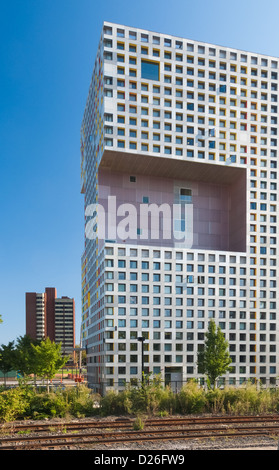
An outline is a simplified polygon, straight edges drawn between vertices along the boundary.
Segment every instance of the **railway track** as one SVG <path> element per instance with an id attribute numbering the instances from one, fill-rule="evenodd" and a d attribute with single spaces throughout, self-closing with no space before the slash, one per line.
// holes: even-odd
<path id="1" fill-rule="evenodd" d="M 0 427 L 0 450 L 27 450 L 65 448 L 85 448 L 110 444 L 116 445 L 140 442 L 156 442 L 180 440 L 220 438 L 275 436 L 279 436 L 279 415 L 261 416 L 207 417 L 152 419 L 146 419 L 143 430 L 137 431 L 133 430 L 133 420 L 122 420 L 106 421 L 98 420 L 49 424 L 36 424 L 30 425 L 26 424 L 4 425 Z"/>

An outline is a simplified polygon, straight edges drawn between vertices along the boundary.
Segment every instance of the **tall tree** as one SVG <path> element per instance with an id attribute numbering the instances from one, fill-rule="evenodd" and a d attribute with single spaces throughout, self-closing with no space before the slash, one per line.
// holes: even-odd
<path id="1" fill-rule="evenodd" d="M 4 375 L 4 383 L 6 386 L 6 374 L 11 371 L 13 370 L 15 362 L 15 356 L 14 341 L 8 343 L 8 345 L 4 345 L 2 344 L 0 348 L 0 369 Z"/>
<path id="2" fill-rule="evenodd" d="M 29 375 L 34 373 L 35 360 L 34 351 L 31 344 L 38 345 L 40 342 L 31 338 L 27 335 L 18 337 L 15 352 L 15 360 L 16 368 L 19 372 L 25 376 Z"/>
<path id="3" fill-rule="evenodd" d="M 204 349 L 198 352 L 198 371 L 203 374 L 207 375 L 211 387 L 215 388 L 217 378 L 219 377 L 228 371 L 230 371 L 230 367 L 231 359 L 228 350 L 228 343 L 225 338 L 220 327 L 216 327 L 215 323 L 212 319 L 209 323 L 208 330 L 205 334 L 206 339 L 205 340 Z"/>
<path id="4" fill-rule="evenodd" d="M 34 364 L 33 371 L 39 376 L 43 377 L 47 379 L 47 389 L 49 392 L 49 381 L 53 378 L 60 368 L 64 366 L 67 361 L 68 361 L 69 357 L 62 356 L 61 351 L 61 343 L 57 345 L 54 341 L 53 343 L 48 337 L 43 340 L 37 345 L 31 344 L 34 354 Z"/>

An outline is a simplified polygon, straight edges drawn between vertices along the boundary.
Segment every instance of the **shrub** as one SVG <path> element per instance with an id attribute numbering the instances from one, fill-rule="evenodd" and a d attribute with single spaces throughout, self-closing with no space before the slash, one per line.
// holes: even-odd
<path id="1" fill-rule="evenodd" d="M 131 402 L 128 391 L 118 392 L 114 390 L 110 390 L 105 396 L 100 399 L 100 411 L 103 416 L 114 415 L 128 414 L 132 412 L 131 409 Z"/>
<path id="2" fill-rule="evenodd" d="M 160 379 L 148 379 L 139 386 L 128 384 L 124 391 L 118 392 L 111 390 L 103 397 L 102 397 L 100 402 L 102 415 L 117 414 L 136 414 L 145 413 L 153 415 L 159 410 L 163 411 L 162 406 L 163 396 L 166 396 L 166 390 L 161 385 Z"/>
<path id="3" fill-rule="evenodd" d="M 56 417 L 61 418 L 68 416 L 73 416 L 77 417 L 86 416 L 91 416 L 96 413 L 95 403 L 99 401 L 99 396 L 94 394 L 86 386 L 80 385 L 80 386 L 71 388 L 64 390 L 60 388 L 54 391 L 49 392 L 45 391 L 37 391 L 33 387 L 22 386 L 0 392 L 0 421 L 10 421 L 18 419 L 40 419 Z"/>
<path id="4" fill-rule="evenodd" d="M 65 417 L 70 411 L 69 405 L 63 396 L 59 391 L 49 393 L 45 392 L 37 393 L 30 402 L 29 412 L 30 414 L 30 418 L 37 419 L 41 419 L 51 417 Z"/>
<path id="5" fill-rule="evenodd" d="M 15 388 L 3 391 L 0 395 L 0 420 L 6 422 L 7 422 L 24 417 L 25 413 L 28 408 L 28 402 L 25 391 L 19 388 Z"/>
<path id="6" fill-rule="evenodd" d="M 248 414 L 263 413 L 271 411 L 275 411 L 274 404 L 272 397 L 272 393 L 270 389 L 257 389 L 256 385 L 249 383 L 244 386 L 240 387 L 236 389 L 228 389 L 226 392 L 226 411 L 236 414 Z"/>
<path id="7" fill-rule="evenodd" d="M 45 392 L 36 394 L 30 404 L 30 412 L 32 417 L 36 419 L 47 417 L 61 417 L 72 416 L 79 417 L 90 416 L 96 413 L 94 406 L 97 400 L 98 403 L 98 396 L 94 394 L 85 386 L 78 386 L 63 390 L 59 388 L 55 391 L 49 393 L 45 391 Z"/>
<path id="8" fill-rule="evenodd" d="M 206 400 L 203 390 L 195 381 L 191 380 L 184 385 L 176 396 L 176 411 L 179 413 L 184 414 L 201 413 L 205 410 Z"/>
<path id="9" fill-rule="evenodd" d="M 210 412 L 211 413 L 220 413 L 224 412 L 224 395 L 223 391 L 217 388 L 213 389 L 209 389 L 206 393 L 205 391 L 206 403 L 206 411 Z"/>
<path id="10" fill-rule="evenodd" d="M 161 390 L 160 397 L 159 409 L 159 413 L 161 416 L 167 413 L 168 414 L 172 414 L 176 412 L 176 396 L 174 392 L 172 390 L 170 386 L 166 386 L 165 388 Z"/>
<path id="11" fill-rule="evenodd" d="M 165 386 L 167 387 L 162 386 L 160 378 L 156 379 L 152 380 L 146 391 L 146 403 L 147 407 L 146 409 L 147 413 L 151 415 L 158 414 L 163 412 L 167 412 L 168 414 L 172 414 L 175 410 L 175 395 L 170 386 Z"/>
<path id="12" fill-rule="evenodd" d="M 242 414 L 254 414 L 259 413 L 274 412 L 279 409 L 279 399 L 277 390 L 273 391 L 272 389 L 257 389 L 256 385 L 248 383 L 239 387 L 226 387 L 222 390 L 218 389 L 210 390 L 206 393 L 207 411 L 217 413 Z"/>
<path id="13" fill-rule="evenodd" d="M 80 386 L 68 389 L 62 392 L 64 400 L 68 403 L 68 410 L 72 415 L 77 417 L 90 416 L 96 414 L 96 409 L 95 405 L 99 403 L 100 399 L 99 395 L 92 393 L 93 392 L 84 385 L 80 385 Z"/>

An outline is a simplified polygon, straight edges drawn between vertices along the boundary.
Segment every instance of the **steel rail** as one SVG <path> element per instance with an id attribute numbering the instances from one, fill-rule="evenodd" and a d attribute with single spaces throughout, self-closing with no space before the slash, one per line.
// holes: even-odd
<path id="1" fill-rule="evenodd" d="M 80 445 L 82 446 L 92 444 L 99 445 L 97 444 L 140 442 L 147 441 L 182 440 L 222 437 L 229 437 L 274 435 L 279 434 L 279 425 L 271 425 L 262 427 L 258 426 L 235 426 L 228 428 L 229 424 L 224 427 L 214 426 L 198 428 L 164 429 L 157 430 L 105 432 L 93 433 L 92 432 L 79 435 L 73 434 L 63 435 L 57 434 L 53 435 L 16 437 L 4 438 L 0 440 L 0 450 L 12 450 L 61 447 L 66 446 L 75 446 Z"/>
<path id="2" fill-rule="evenodd" d="M 0 431 L 17 433 L 23 431 L 34 431 L 41 432 L 48 431 L 52 428 L 82 429 L 87 428 L 131 428 L 134 422 L 134 418 L 118 419 L 112 421 L 98 420 L 95 421 L 91 420 L 75 422 L 76 421 L 66 422 L 49 423 L 33 424 L 5 424 L 0 426 Z M 198 424 L 227 423 L 231 422 L 232 423 L 249 422 L 253 423 L 258 422 L 262 422 L 260 423 L 279 421 L 279 414 L 277 415 L 262 415 L 256 416 L 250 415 L 242 416 L 196 417 L 187 417 L 155 419 L 146 419 L 144 422 L 145 427 L 150 426 L 175 426 L 183 424 L 193 425 Z"/>

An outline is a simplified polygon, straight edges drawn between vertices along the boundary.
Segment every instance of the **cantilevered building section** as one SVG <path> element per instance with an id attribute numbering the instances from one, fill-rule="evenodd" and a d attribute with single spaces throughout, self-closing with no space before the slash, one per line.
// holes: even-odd
<path id="1" fill-rule="evenodd" d="M 226 383 L 240 384 L 248 380 L 259 380 L 267 385 L 276 383 L 278 355 L 277 311 L 278 283 L 277 197 L 278 65 L 277 58 L 105 22 L 103 27 L 81 129 L 81 191 L 84 195 L 85 225 L 85 242 L 82 260 L 82 342 L 87 348 L 89 385 L 102 392 L 111 387 L 121 388 L 128 382 L 142 378 L 141 345 L 144 347 L 144 370 L 161 375 L 163 380 L 180 384 L 191 378 L 204 379 L 197 371 L 197 352 L 202 348 L 210 319 L 220 326 L 229 344 L 232 372 L 222 378 Z M 136 338 L 146 338 L 143 343 Z"/>

